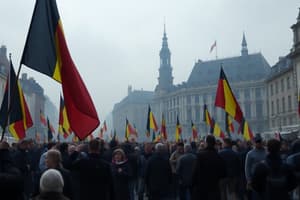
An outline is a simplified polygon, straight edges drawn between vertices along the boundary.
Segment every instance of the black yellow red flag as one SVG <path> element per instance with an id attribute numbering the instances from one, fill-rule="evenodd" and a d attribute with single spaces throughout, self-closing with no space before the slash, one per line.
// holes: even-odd
<path id="1" fill-rule="evenodd" d="M 165 119 L 164 114 L 162 114 L 161 129 L 160 128 L 161 136 L 164 140 L 167 140 L 168 138 L 166 127 L 166 123 Z"/>
<path id="2" fill-rule="evenodd" d="M 232 91 L 224 71 L 223 72 L 223 68 L 221 66 L 220 76 L 217 89 L 215 101 L 215 106 L 223 108 L 224 110 L 238 122 L 241 124 L 243 119 L 243 114 L 237 101 Z"/>
<path id="3" fill-rule="evenodd" d="M 182 130 L 179 120 L 178 115 L 177 114 L 177 119 L 175 133 L 175 141 L 178 142 L 182 139 L 182 135 L 180 134 L 182 134 Z"/>
<path id="4" fill-rule="evenodd" d="M 152 111 L 151 110 L 150 104 L 148 107 L 147 125 L 146 130 L 147 128 L 146 136 L 149 137 L 150 135 L 150 129 L 154 130 L 156 132 L 158 129 L 158 127 L 154 116 Z"/>
<path id="5" fill-rule="evenodd" d="M 33 123 L 23 92 L 20 85 L 19 81 L 16 80 L 16 74 L 13 67 L 11 59 L 10 62 L 10 71 L 9 75 L 7 79 L 5 91 L 0 111 L 0 124 L 3 130 L 8 126 L 8 129 L 14 138 L 19 139 L 23 139 L 26 135 L 26 130 L 31 127 L 32 127 Z M 8 111 L 8 107 L 10 101 L 11 110 L 10 110 L 9 117 L 7 117 Z M 15 85 L 17 82 L 17 86 Z"/>
<path id="6" fill-rule="evenodd" d="M 25 45 L 21 61 L 21 63 L 56 80 L 62 84 L 63 95 L 70 125 L 74 133 L 82 140 L 92 133 L 98 126 L 100 122 L 93 102 L 85 85 L 70 55 L 64 35 L 62 25 L 55 0 L 37 0 L 35 6 L 30 26 Z"/>
<path id="7" fill-rule="evenodd" d="M 64 100 L 62 96 L 60 96 L 60 105 L 59 122 L 59 133 L 62 134 L 65 139 L 70 135 L 72 131 L 70 125 L 68 118 L 68 116 L 67 114 L 65 105 Z"/>

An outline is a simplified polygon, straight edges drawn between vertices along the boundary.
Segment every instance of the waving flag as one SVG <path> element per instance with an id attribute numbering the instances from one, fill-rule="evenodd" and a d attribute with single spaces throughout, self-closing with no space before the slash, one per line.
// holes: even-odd
<path id="1" fill-rule="evenodd" d="M 71 128 L 78 137 L 82 140 L 90 134 L 97 128 L 100 122 L 94 105 L 87 89 L 70 55 L 64 35 L 62 25 L 55 0 L 37 0 L 35 6 L 30 26 L 21 61 L 21 63 L 35 70 L 48 76 L 61 83 L 65 102 L 66 110 Z"/>
<path id="2" fill-rule="evenodd" d="M 61 95 L 60 98 L 60 105 L 59 122 L 59 133 L 62 134 L 65 139 L 70 135 L 72 131 L 70 125 L 67 114 L 65 104 L 63 99 Z"/>
<path id="3" fill-rule="evenodd" d="M 41 109 L 40 112 L 40 121 L 42 125 L 47 126 L 47 122 L 43 113 Z"/>
<path id="4" fill-rule="evenodd" d="M 212 123 L 211 132 L 214 136 L 222 138 L 225 138 L 225 134 L 224 133 L 221 129 L 217 122 L 215 122 L 215 121 L 212 117 Z"/>
<path id="5" fill-rule="evenodd" d="M 207 106 L 208 105 L 204 104 L 203 115 L 203 120 L 208 126 L 212 127 L 213 123 L 212 124 L 212 120 L 210 116 L 209 112 L 207 108 Z"/>
<path id="6" fill-rule="evenodd" d="M 161 136 L 164 140 L 167 140 L 168 138 L 166 127 L 166 123 L 165 119 L 164 114 L 162 114 L 161 129 L 160 128 Z"/>
<path id="7" fill-rule="evenodd" d="M 179 142 L 180 139 L 182 139 L 182 134 L 181 136 L 182 130 L 179 120 L 178 115 L 177 116 L 176 128 L 175 133 L 175 141 L 178 142 Z"/>
<path id="8" fill-rule="evenodd" d="M 125 133 L 125 137 L 126 141 L 128 141 L 129 137 L 131 134 L 135 134 L 135 129 L 132 127 L 127 118 L 126 117 L 126 122 Z"/>
<path id="9" fill-rule="evenodd" d="M 249 126 L 248 122 L 244 119 L 243 120 L 241 126 L 241 133 L 242 133 L 245 140 L 248 141 L 252 140 L 253 138 L 253 134 Z"/>
<path id="10" fill-rule="evenodd" d="M 215 101 L 215 106 L 223 108 L 224 110 L 238 122 L 241 124 L 243 119 L 243 114 L 237 101 L 231 89 L 228 81 L 222 67 L 221 68 L 220 77 L 219 79 L 216 96 Z"/>
<path id="11" fill-rule="evenodd" d="M 146 129 L 147 128 L 146 136 L 149 137 L 150 137 L 150 129 L 154 130 L 155 132 L 158 131 L 158 127 L 154 116 L 151 110 L 150 105 L 148 107 L 147 125 Z"/>
<path id="12" fill-rule="evenodd" d="M 194 141 L 197 140 L 198 136 L 198 132 L 196 127 L 193 122 L 194 121 L 191 121 L 192 133 L 192 137 Z"/>
<path id="13" fill-rule="evenodd" d="M 9 76 L 7 79 L 5 91 L 0 111 L 0 124 L 3 130 L 8 126 L 8 130 L 16 140 L 23 139 L 26 135 L 26 130 L 33 126 L 32 119 L 20 85 L 19 80 L 18 82 L 16 76 L 11 59 L 10 61 L 10 71 Z M 11 106 L 10 110 L 9 117 L 7 117 L 8 111 L 8 107 L 10 101 Z M 17 82 L 17 86 L 15 85 Z"/>

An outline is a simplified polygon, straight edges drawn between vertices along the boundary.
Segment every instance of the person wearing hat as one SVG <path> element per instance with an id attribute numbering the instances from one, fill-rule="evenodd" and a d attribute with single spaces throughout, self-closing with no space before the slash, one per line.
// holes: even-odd
<path id="1" fill-rule="evenodd" d="M 117 191 L 115 195 L 115 199 L 118 200 L 129 200 L 130 198 L 129 184 L 129 180 L 131 175 L 131 173 L 129 169 L 128 161 L 126 157 L 125 153 L 121 148 L 117 148 L 119 149 L 114 150 L 112 156 L 112 172 L 114 181 L 114 191 Z"/>
<path id="2" fill-rule="evenodd" d="M 263 140 L 260 134 L 258 133 L 257 133 L 254 138 L 254 148 L 247 153 L 245 163 L 245 174 L 247 182 L 247 187 L 248 189 L 251 193 L 252 199 L 256 199 L 256 195 L 257 196 L 253 190 L 252 191 L 251 185 L 254 167 L 256 164 L 266 159 L 266 154 L 267 154 L 265 149 L 263 145 Z"/>
<path id="3" fill-rule="evenodd" d="M 61 174 L 58 170 L 54 169 L 47 169 L 42 175 L 40 179 L 40 184 L 39 182 L 40 190 L 40 194 L 33 199 L 36 200 L 68 200 L 68 198 L 64 196 L 62 192 L 63 192 L 64 182 Z"/>

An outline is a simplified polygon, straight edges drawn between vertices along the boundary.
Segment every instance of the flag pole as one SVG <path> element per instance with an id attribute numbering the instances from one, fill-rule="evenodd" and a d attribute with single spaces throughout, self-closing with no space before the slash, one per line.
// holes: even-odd
<path id="1" fill-rule="evenodd" d="M 215 50 L 216 54 L 216 61 L 218 58 L 218 49 L 217 51 L 218 47 L 217 42 L 216 40 L 216 52 Z"/>
<path id="2" fill-rule="evenodd" d="M 12 108 L 11 100 L 15 98 L 15 96 L 18 84 L 18 80 L 22 65 L 21 62 L 20 62 L 18 70 L 16 77 L 16 79 L 15 84 L 13 88 L 13 91 L 10 91 L 11 95 L 12 93 L 11 97 L 8 98 L 8 109 L 7 114 L 5 120 L 5 126 L 4 126 L 5 128 L 3 128 L 1 137 L 0 141 L 2 142 L 4 138 L 5 132 L 6 127 L 7 127 L 9 119 L 9 116 L 11 112 Z M 11 54 L 10 52 L 9 57 L 10 64 L 9 73 L 10 73 L 10 70 L 12 66 Z M 6 88 L 9 90 L 10 90 L 10 87 Z M 8 75 L 10 76 L 10 74 Z M 10 84 L 9 82 L 8 84 Z"/>

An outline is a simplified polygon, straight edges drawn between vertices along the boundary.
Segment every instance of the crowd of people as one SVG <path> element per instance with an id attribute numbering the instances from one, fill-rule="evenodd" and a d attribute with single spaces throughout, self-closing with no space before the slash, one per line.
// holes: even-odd
<path id="1" fill-rule="evenodd" d="M 219 141 L 213 135 L 208 135 L 205 139 L 194 142 L 183 141 L 176 143 L 169 142 L 147 143 L 119 142 L 115 140 L 108 142 L 95 138 L 87 143 L 58 143 L 52 142 L 45 144 L 37 144 L 32 140 L 23 140 L 18 143 L 10 145 L 6 142 L 0 142 L 0 199 L 19 200 L 69 200 L 172 200 L 270 200 L 299 199 L 300 167 L 300 139 L 291 143 L 274 139 L 264 141 L 258 133 L 252 142 L 247 142 L 239 140 L 233 142 L 229 137 Z"/>

